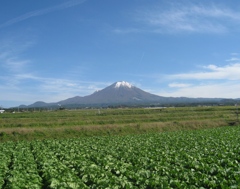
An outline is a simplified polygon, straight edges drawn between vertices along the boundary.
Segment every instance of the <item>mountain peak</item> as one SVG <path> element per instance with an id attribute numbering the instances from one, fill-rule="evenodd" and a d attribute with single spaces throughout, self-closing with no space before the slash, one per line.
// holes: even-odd
<path id="1" fill-rule="evenodd" d="M 123 81 L 119 82 L 116 82 L 115 86 L 114 87 L 114 88 L 118 88 L 123 87 L 132 88 L 133 87 L 130 83 Z"/>

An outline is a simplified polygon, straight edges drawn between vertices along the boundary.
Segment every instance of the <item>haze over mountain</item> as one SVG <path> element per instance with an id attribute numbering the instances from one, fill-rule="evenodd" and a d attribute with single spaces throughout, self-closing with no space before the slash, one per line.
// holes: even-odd
<path id="1" fill-rule="evenodd" d="M 224 100 L 226 101 L 226 99 L 216 98 L 197 98 L 175 97 L 164 97 L 152 94 L 144 91 L 136 87 L 125 81 L 116 82 L 109 86 L 101 90 L 94 92 L 93 94 L 82 97 L 81 96 L 77 96 L 60 101 L 51 103 L 47 103 L 40 101 L 38 101 L 28 106 L 20 106 L 23 107 L 48 107 L 53 106 L 74 107 L 78 107 L 91 106 L 89 107 L 98 106 L 102 106 L 107 107 L 105 106 L 124 105 L 126 106 L 131 105 L 162 105 L 179 104 L 202 103 L 219 103 Z"/>

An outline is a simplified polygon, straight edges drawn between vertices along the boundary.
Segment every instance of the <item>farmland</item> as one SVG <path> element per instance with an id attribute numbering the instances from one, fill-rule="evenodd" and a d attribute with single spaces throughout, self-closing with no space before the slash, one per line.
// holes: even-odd
<path id="1" fill-rule="evenodd" d="M 90 137 L 70 139 L 52 140 L 40 140 L 16 142 L 6 142 L 0 144 L 0 163 L 0 184 L 2 188 L 239 188 L 240 180 L 240 142 L 240 127 L 222 127 L 220 128 L 192 131 L 153 133 L 149 134 L 118 136 Z"/>
<path id="2" fill-rule="evenodd" d="M 139 134 L 151 132 L 173 131 L 182 130 L 212 128 L 237 124 L 236 111 L 236 107 L 232 106 L 227 107 L 205 107 L 161 108 L 129 108 L 121 109 L 94 109 L 74 110 L 52 111 L 43 111 L 27 112 L 5 113 L 0 115 L 0 141 L 6 141 L 11 140 L 15 141 L 22 140 L 43 139 L 50 138 L 67 138 L 87 136 L 117 135 L 134 134 L 132 133 Z"/>
<path id="3" fill-rule="evenodd" d="M 240 129 L 235 107 L 185 107 L 183 108 L 160 108 L 102 109 L 48 111 L 5 113 L 0 115 L 0 188 L 57 188 L 165 188 L 239 188 L 240 184 Z"/>

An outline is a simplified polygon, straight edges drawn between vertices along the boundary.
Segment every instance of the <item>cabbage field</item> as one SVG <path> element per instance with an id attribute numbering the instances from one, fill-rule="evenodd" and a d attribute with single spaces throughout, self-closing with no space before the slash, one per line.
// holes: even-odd
<path id="1" fill-rule="evenodd" d="M 86 137 L 70 139 L 57 139 L 10 142 L 0 143 L 0 188 L 30 188 L 32 189 L 37 188 L 107 188 L 111 189 L 118 188 L 196 188 L 240 188 L 240 126 L 236 126 L 190 131 L 179 131 L 175 132 L 151 133 L 138 135 Z"/>

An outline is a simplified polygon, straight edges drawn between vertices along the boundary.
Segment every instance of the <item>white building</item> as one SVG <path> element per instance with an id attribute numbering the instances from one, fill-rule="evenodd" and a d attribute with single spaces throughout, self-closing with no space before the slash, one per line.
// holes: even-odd
<path id="1" fill-rule="evenodd" d="M 0 110 L 0 113 L 4 113 L 5 110 Z"/>

